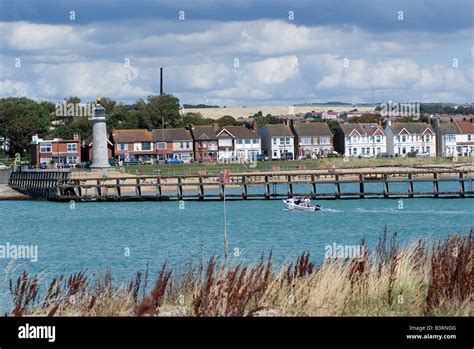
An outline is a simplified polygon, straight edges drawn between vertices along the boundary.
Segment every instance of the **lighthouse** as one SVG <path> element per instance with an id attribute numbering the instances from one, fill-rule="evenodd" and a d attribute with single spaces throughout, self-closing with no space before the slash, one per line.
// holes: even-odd
<path id="1" fill-rule="evenodd" d="M 100 99 L 97 99 L 92 115 L 89 119 L 92 124 L 92 163 L 90 167 L 95 169 L 108 168 L 110 167 L 108 160 L 107 133 L 106 126 L 106 117 L 105 108 L 101 106 Z"/>

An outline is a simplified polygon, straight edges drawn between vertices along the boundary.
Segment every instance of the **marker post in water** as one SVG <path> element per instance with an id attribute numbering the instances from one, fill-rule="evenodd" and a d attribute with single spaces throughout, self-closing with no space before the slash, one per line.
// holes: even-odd
<path id="1" fill-rule="evenodd" d="M 223 201 L 224 207 L 224 256 L 227 261 L 227 252 L 228 248 L 227 240 L 227 236 L 226 207 L 225 190 L 224 183 L 225 183 L 229 182 L 230 172 L 230 170 L 226 169 L 225 169 L 221 171 L 219 176 L 219 180 L 222 184 Z"/>

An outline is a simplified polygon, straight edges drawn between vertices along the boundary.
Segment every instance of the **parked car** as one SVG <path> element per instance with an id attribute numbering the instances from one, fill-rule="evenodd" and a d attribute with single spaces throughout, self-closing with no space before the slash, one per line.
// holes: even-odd
<path id="1" fill-rule="evenodd" d="M 335 158 L 340 156 L 338 152 L 334 151 L 332 152 L 327 154 L 326 157 L 329 158 Z"/>
<path id="2" fill-rule="evenodd" d="M 394 157 L 393 154 L 387 153 L 388 152 L 385 152 L 377 154 L 377 157 L 380 158 L 389 158 Z"/>
<path id="3" fill-rule="evenodd" d="M 431 153 L 418 153 L 417 152 L 416 157 L 425 158 L 432 156 L 429 154 Z"/>
<path id="4" fill-rule="evenodd" d="M 294 157 L 292 152 L 288 152 L 283 154 L 282 153 L 281 160 L 293 160 L 294 158 Z"/>
<path id="5" fill-rule="evenodd" d="M 257 161 L 268 161 L 269 159 L 267 155 L 262 153 L 260 154 L 258 154 L 257 157 Z"/>
<path id="6" fill-rule="evenodd" d="M 417 156 L 417 152 L 409 152 L 405 155 L 407 155 L 407 157 L 416 157 Z"/>
<path id="7" fill-rule="evenodd" d="M 140 165 L 140 162 L 137 160 L 128 160 L 130 161 L 125 161 L 124 160 L 123 165 L 127 166 L 134 165 Z"/>
<path id="8" fill-rule="evenodd" d="M 90 168 L 91 163 L 92 162 L 86 161 L 84 162 L 83 162 L 76 164 L 76 168 L 82 168 L 86 169 Z"/>
<path id="9" fill-rule="evenodd" d="M 359 154 L 358 157 L 360 159 L 368 159 L 373 157 L 372 155 L 366 154 Z"/>
<path id="10" fill-rule="evenodd" d="M 165 160 L 165 164 L 182 164 L 183 162 L 182 160 L 175 158 L 170 158 Z"/>
<path id="11" fill-rule="evenodd" d="M 4 170 L 10 168 L 10 167 L 1 162 L 0 163 L 0 170 Z"/>
<path id="12" fill-rule="evenodd" d="M 119 166 L 119 162 L 118 161 L 114 159 L 111 159 L 108 161 L 110 166 Z"/>
<path id="13" fill-rule="evenodd" d="M 46 163 L 41 163 L 39 166 L 40 169 L 47 169 L 48 168 Z"/>

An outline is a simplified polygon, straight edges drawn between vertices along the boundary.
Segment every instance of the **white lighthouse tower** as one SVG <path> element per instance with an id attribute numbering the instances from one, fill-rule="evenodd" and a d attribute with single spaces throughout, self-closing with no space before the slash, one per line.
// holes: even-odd
<path id="1" fill-rule="evenodd" d="M 91 117 L 89 119 L 92 124 L 92 163 L 90 167 L 95 169 L 108 168 L 110 167 L 108 160 L 107 135 L 106 124 L 106 117 L 105 108 L 100 105 L 100 99 L 96 99 L 96 104 Z"/>

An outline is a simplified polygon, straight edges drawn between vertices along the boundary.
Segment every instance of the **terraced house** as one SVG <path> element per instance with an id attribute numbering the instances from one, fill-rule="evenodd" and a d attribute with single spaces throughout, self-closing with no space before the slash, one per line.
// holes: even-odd
<path id="1" fill-rule="evenodd" d="M 339 126 L 335 133 L 334 140 L 334 147 L 337 152 L 346 156 L 366 156 L 371 157 L 387 151 L 386 142 L 386 135 L 382 126 L 377 123 L 346 123 Z"/>
<path id="2" fill-rule="evenodd" d="M 437 138 L 438 154 L 440 156 L 474 156 L 474 123 L 467 121 L 458 122 L 454 121 L 455 122 L 441 123 L 437 122 L 436 127 Z"/>
<path id="3" fill-rule="evenodd" d="M 270 124 L 258 129 L 258 133 L 262 138 L 262 149 L 271 160 L 294 158 L 294 136 L 291 130 L 287 125 L 283 124 Z"/>
<path id="4" fill-rule="evenodd" d="M 387 152 L 396 156 L 406 156 L 410 154 L 420 154 L 426 156 L 436 156 L 436 135 L 434 129 L 430 124 L 421 122 L 407 123 L 398 123 L 389 121 L 385 129 L 387 137 Z"/>
<path id="5" fill-rule="evenodd" d="M 257 155 L 261 153 L 261 137 L 253 130 L 251 130 L 244 126 L 225 126 L 218 131 L 216 135 L 218 142 L 218 161 L 228 163 L 235 162 L 242 163 L 240 162 L 257 161 Z"/>
<path id="6" fill-rule="evenodd" d="M 30 144 L 31 162 L 33 166 L 57 164 L 61 166 L 67 165 L 71 166 L 81 162 L 81 142 L 79 134 L 75 134 L 72 139 L 65 139 L 57 138 L 49 140 L 42 139 L 38 135 L 34 135 Z"/>
<path id="7" fill-rule="evenodd" d="M 165 160 L 171 158 L 175 158 L 181 160 L 186 163 L 190 162 L 193 158 L 193 139 L 190 132 L 184 128 L 174 128 L 172 129 L 156 129 L 152 131 L 153 139 L 156 144 L 156 152 L 158 160 Z"/>
<path id="8" fill-rule="evenodd" d="M 327 155 L 333 151 L 333 136 L 329 127 L 326 123 L 318 122 L 308 123 L 300 123 L 291 125 L 291 128 L 295 137 L 295 147 L 297 156 L 302 159 L 307 158 L 314 158 Z"/>
<path id="9" fill-rule="evenodd" d="M 190 129 L 194 144 L 194 159 L 204 161 L 213 161 L 217 160 L 218 154 L 218 143 L 216 133 L 218 127 L 212 126 L 190 126 Z"/>
<path id="10" fill-rule="evenodd" d="M 145 129 L 133 129 L 129 130 L 113 130 L 112 137 L 114 145 L 114 153 L 118 160 L 127 162 L 130 161 L 139 161 L 143 163 L 153 163 L 156 159 L 156 154 L 152 132 Z"/>

